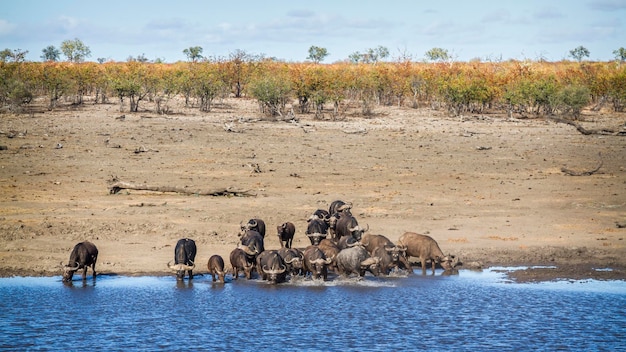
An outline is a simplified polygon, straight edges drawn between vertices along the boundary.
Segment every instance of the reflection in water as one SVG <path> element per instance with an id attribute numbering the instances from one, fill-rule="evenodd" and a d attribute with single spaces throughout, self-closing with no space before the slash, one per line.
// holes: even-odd
<path id="1" fill-rule="evenodd" d="M 539 284 L 507 284 L 502 273 L 493 271 L 476 272 L 463 270 L 457 275 L 401 275 L 384 278 L 335 278 L 327 282 L 301 279 L 273 286 L 258 280 L 240 280 L 215 283 L 208 277 L 198 276 L 192 280 L 177 280 L 173 277 L 146 277 L 100 276 L 95 280 L 76 280 L 64 286 L 60 278 L 16 278 L 0 279 L 0 349 L 21 350 L 35 349 L 68 350 L 85 349 L 110 350 L 142 349 L 257 350 L 293 349 L 304 350 L 405 350 L 454 348 L 462 350 L 618 350 L 626 347 L 621 336 L 626 328 L 626 282 L 571 281 Z"/>

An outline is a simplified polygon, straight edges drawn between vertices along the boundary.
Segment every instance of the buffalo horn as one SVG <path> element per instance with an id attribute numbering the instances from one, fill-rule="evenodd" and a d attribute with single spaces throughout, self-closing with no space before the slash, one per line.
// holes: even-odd
<path id="1" fill-rule="evenodd" d="M 64 268 L 65 271 L 74 271 L 79 269 L 80 268 L 80 264 L 77 262 L 76 261 L 76 265 L 75 267 L 71 267 L 68 265 L 67 264 Z"/>
<path id="2" fill-rule="evenodd" d="M 249 248 L 249 246 L 245 245 L 241 245 L 240 247 L 246 254 L 250 255 L 254 255 L 258 254 L 257 251 L 254 251 Z"/>
<path id="3" fill-rule="evenodd" d="M 181 271 L 179 270 L 193 270 L 195 267 L 195 265 L 192 261 L 192 265 L 178 264 L 172 264 L 171 261 L 169 261 L 167 267 L 173 270 Z"/>
<path id="4" fill-rule="evenodd" d="M 282 266 L 282 269 L 274 269 L 270 270 L 267 266 L 263 266 L 263 271 L 269 274 L 280 274 L 285 272 L 286 271 L 286 267 Z"/>
<path id="5" fill-rule="evenodd" d="M 294 257 L 290 259 L 285 259 L 285 261 L 284 259 L 285 263 L 290 264 L 295 261 L 299 261 L 301 259 L 298 257 Z"/>

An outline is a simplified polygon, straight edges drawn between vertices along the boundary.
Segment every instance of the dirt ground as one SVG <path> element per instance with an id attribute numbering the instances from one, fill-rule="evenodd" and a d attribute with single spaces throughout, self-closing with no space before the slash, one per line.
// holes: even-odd
<path id="1" fill-rule="evenodd" d="M 512 273 L 517 280 L 578 279 L 626 279 L 626 136 L 613 135 L 584 135 L 569 125 L 540 118 L 526 119 L 486 114 L 451 117 L 441 110 L 377 107 L 372 117 L 365 118 L 349 114 L 337 120 L 297 114 L 293 120 L 277 121 L 262 117 L 254 100 L 226 99 L 207 114 L 178 104 L 170 115 L 155 115 L 152 104 L 141 102 L 144 112 L 120 113 L 118 104 L 102 105 L 87 101 L 83 106 L 15 115 L 0 116 L 0 276 L 59 276 L 74 244 L 87 239 L 99 247 L 98 272 L 131 275 L 172 275 L 166 265 L 172 258 L 177 239 L 189 236 L 198 243 L 197 272 L 206 272 L 206 262 L 213 253 L 227 257 L 237 244 L 239 223 L 254 217 L 264 219 L 267 224 L 266 249 L 280 248 L 275 226 L 290 220 L 297 226 L 294 246 L 305 247 L 309 240 L 304 234 L 307 217 L 319 208 L 327 209 L 332 200 L 352 201 L 354 216 L 374 234 L 382 234 L 394 241 L 407 230 L 435 237 L 444 252 L 459 256 L 464 268 L 523 265 L 550 266 Z M 626 128 L 626 114 L 584 111 L 580 124 L 589 128 Z M 110 195 L 109 186 L 113 180 L 190 190 L 189 194 L 125 189 Z M 255 196 L 200 196 L 193 191 L 223 189 L 248 191 Z M 561 168 L 580 171 L 593 170 L 601 163 L 600 170 L 588 176 L 568 176 Z"/>

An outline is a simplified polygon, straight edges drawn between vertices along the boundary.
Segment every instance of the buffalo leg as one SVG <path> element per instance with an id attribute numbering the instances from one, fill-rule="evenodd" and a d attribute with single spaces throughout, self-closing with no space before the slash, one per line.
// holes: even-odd
<path id="1" fill-rule="evenodd" d="M 422 274 L 425 275 L 426 273 L 426 259 L 421 259 L 421 264 Z"/>
<path id="2" fill-rule="evenodd" d="M 189 279 L 191 279 L 189 280 L 193 279 L 193 275 L 192 270 L 188 270 Z"/>
<path id="3" fill-rule="evenodd" d="M 93 278 L 95 281 L 96 275 L 96 271 L 95 267 L 96 263 L 94 262 L 92 265 L 92 272 Z"/>
<path id="4" fill-rule="evenodd" d="M 82 280 L 86 280 L 86 276 L 88 268 L 88 266 L 85 266 L 83 267 Z"/>

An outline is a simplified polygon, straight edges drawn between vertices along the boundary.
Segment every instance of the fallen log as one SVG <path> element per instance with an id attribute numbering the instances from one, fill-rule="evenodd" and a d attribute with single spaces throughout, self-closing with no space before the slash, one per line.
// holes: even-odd
<path id="1" fill-rule="evenodd" d="M 227 188 L 219 188 L 204 190 L 191 189 L 183 187 L 169 186 L 159 186 L 143 184 L 137 184 L 121 181 L 116 181 L 109 186 L 109 190 L 110 194 L 116 194 L 125 189 L 150 191 L 159 192 L 169 192 L 194 195 L 213 196 L 226 196 L 249 197 L 253 197 L 257 195 L 249 190 L 242 190 L 231 187 Z"/>
<path id="2" fill-rule="evenodd" d="M 592 175 L 598 171 L 602 167 L 603 163 L 602 157 L 600 153 L 599 152 L 599 156 L 600 160 L 598 164 L 595 168 L 590 170 L 576 171 L 568 169 L 564 167 L 561 168 L 561 171 L 566 174 L 572 176 L 588 176 Z"/>
<path id="3" fill-rule="evenodd" d="M 558 123 L 562 123 L 570 125 L 575 127 L 581 134 L 586 135 L 607 135 L 622 136 L 626 136 L 625 131 L 618 129 L 607 128 L 591 129 L 586 129 L 581 125 L 571 120 L 555 117 L 550 117 L 549 119 L 554 121 Z"/>

